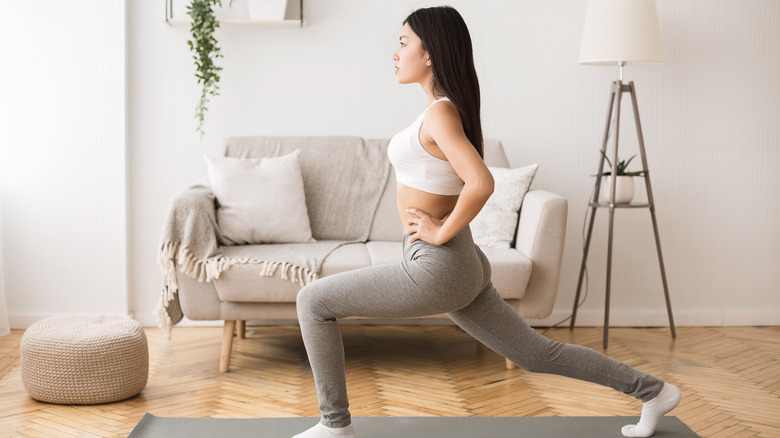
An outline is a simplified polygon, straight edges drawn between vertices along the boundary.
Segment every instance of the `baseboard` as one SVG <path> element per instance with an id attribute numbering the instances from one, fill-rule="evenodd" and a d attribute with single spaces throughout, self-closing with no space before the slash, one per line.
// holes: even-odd
<path id="1" fill-rule="evenodd" d="M 9 324 L 12 330 L 25 330 L 34 323 L 49 317 L 62 315 L 49 314 L 45 315 L 41 314 L 9 314 Z M 158 327 L 156 318 L 152 312 L 140 312 L 127 315 L 113 315 L 133 318 L 139 322 L 144 327 Z M 194 327 L 223 326 L 224 321 L 194 321 L 184 318 L 181 322 L 177 324 L 177 327 Z"/>
<path id="2" fill-rule="evenodd" d="M 713 311 L 673 311 L 673 317 L 676 326 L 773 326 L 780 325 L 780 311 Z M 611 327 L 664 327 L 669 325 L 668 316 L 666 310 L 649 311 L 629 311 L 611 310 L 609 323 Z M 578 311 L 575 326 L 585 327 L 604 326 L 604 311 L 582 310 Z M 565 319 L 571 315 L 571 311 L 556 310 L 549 317 L 542 319 L 527 319 L 528 323 L 534 326 L 551 326 Z M 559 326 L 568 326 L 570 321 L 567 321 Z"/>
<path id="3" fill-rule="evenodd" d="M 774 311 L 716 311 L 686 311 L 674 312 L 673 317 L 677 326 L 780 326 L 780 312 Z M 625 311 L 613 310 L 610 315 L 610 327 L 668 327 L 668 318 L 665 310 L 653 311 Z M 452 325 L 448 319 L 407 319 L 381 320 L 347 319 L 339 322 L 344 325 L 360 324 L 433 325 Z M 603 326 L 604 321 L 604 311 L 580 310 L 577 315 L 576 326 L 583 327 Z M 548 327 L 561 321 L 570 315 L 570 311 L 560 310 L 553 312 L 549 317 L 542 319 L 525 319 L 530 325 L 538 327 Z M 193 321 L 186 318 L 176 327 L 223 326 L 223 321 Z M 146 327 L 157 327 L 157 322 L 153 314 L 138 312 L 132 316 Z M 251 325 L 298 325 L 296 320 L 288 321 L 252 321 Z M 568 326 L 568 321 L 560 326 Z"/>
<path id="4" fill-rule="evenodd" d="M 415 319 L 347 319 L 338 321 L 340 325 L 455 325 L 452 321 L 446 318 L 417 318 Z M 193 321 L 185 317 L 176 327 L 220 327 L 224 325 L 224 321 Z M 155 316 L 151 313 L 143 313 L 139 312 L 134 314 L 134 318 L 145 327 L 155 327 L 158 325 Z M 256 326 L 298 325 L 298 320 L 270 320 L 266 321 L 258 320 L 252 320 L 249 325 Z"/>
<path id="5" fill-rule="evenodd" d="M 10 313 L 8 316 L 10 328 L 16 330 L 26 330 L 28 327 L 37 322 L 50 317 L 59 316 L 72 315 L 75 313 L 59 314 L 16 314 Z M 104 315 L 112 316 L 131 317 L 133 315 L 104 313 Z"/>
<path id="6" fill-rule="evenodd" d="M 176 324 L 176 327 L 220 327 L 224 325 L 224 321 L 219 320 L 215 321 L 194 321 L 184 317 L 180 322 Z M 152 313 L 148 312 L 137 312 L 132 315 L 143 327 L 158 327 L 156 316 Z"/>
<path id="7" fill-rule="evenodd" d="M 676 326 L 780 326 L 780 312 L 774 311 L 678 311 L 673 314 Z M 666 311 L 623 311 L 613 310 L 610 315 L 610 327 L 662 327 L 669 326 Z M 391 324 L 400 325 L 452 325 L 448 319 L 412 319 L 374 320 L 357 319 L 339 321 L 344 325 L 360 324 L 367 325 Z M 55 315 L 31 314 L 9 314 L 9 324 L 12 329 L 25 329 L 36 322 Z M 577 315 L 576 326 L 585 327 L 602 326 L 604 322 L 604 311 L 580 310 Z M 561 321 L 570 315 L 570 311 L 558 310 L 545 319 L 525 319 L 530 325 L 538 327 L 548 327 Z M 130 315 L 118 315 L 131 317 L 139 321 L 143 327 L 157 327 L 156 317 L 150 312 L 137 312 Z M 176 327 L 215 327 L 224 325 L 222 321 L 195 321 L 184 318 Z M 298 325 L 296 320 L 288 321 L 252 321 L 252 325 Z M 568 326 L 568 321 L 559 326 Z"/>

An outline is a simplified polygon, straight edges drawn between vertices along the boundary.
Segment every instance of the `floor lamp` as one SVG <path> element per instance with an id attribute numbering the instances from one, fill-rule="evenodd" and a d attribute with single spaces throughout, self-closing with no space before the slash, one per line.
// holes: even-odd
<path id="1" fill-rule="evenodd" d="M 650 208 L 669 321 L 672 337 L 676 335 L 662 254 L 648 167 L 633 81 L 623 83 L 623 67 L 628 64 L 663 62 L 664 58 L 657 12 L 654 0 L 589 0 L 579 59 L 580 64 L 619 66 L 619 80 L 612 83 L 609 107 L 597 175 L 603 174 L 613 114 L 615 115 L 614 128 L 614 148 L 612 156 L 613 170 L 618 165 L 618 144 L 620 121 L 620 106 L 623 93 L 628 92 L 631 97 L 648 199 L 648 204 L 621 204 L 616 202 L 616 176 L 611 176 L 609 203 L 599 203 L 599 197 L 602 178 L 598 178 L 590 204 L 590 220 L 585 243 L 570 328 L 574 328 L 596 211 L 600 208 L 609 208 L 609 222 L 603 347 L 607 349 L 608 337 L 614 215 L 616 208 Z"/>

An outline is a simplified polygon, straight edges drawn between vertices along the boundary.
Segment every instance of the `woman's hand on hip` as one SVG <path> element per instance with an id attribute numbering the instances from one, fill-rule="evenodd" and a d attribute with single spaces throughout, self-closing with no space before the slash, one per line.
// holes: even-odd
<path id="1" fill-rule="evenodd" d="M 446 216 L 442 219 L 437 219 L 423 211 L 415 208 L 405 209 L 411 215 L 407 222 L 410 232 L 409 244 L 417 240 L 422 240 L 426 242 L 437 246 L 446 242 L 441 240 L 439 236 L 439 231 L 449 215 Z"/>

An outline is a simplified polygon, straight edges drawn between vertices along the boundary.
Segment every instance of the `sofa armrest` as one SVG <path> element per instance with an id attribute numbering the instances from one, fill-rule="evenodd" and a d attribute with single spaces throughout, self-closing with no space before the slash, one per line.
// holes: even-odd
<path id="1" fill-rule="evenodd" d="M 182 190 L 174 194 L 170 207 L 170 212 L 185 210 L 190 210 L 196 212 L 196 214 L 206 214 L 216 225 L 216 198 L 208 182 L 204 180 Z"/>
<path id="2" fill-rule="evenodd" d="M 219 250 L 219 243 L 223 240 L 216 221 L 215 197 L 207 183 L 199 183 L 177 193 L 173 196 L 163 230 L 158 251 L 158 263 L 163 273 L 163 283 L 161 297 L 155 310 L 161 328 L 166 337 L 170 336 L 170 330 L 183 316 L 179 298 L 179 274 L 183 273 L 188 277 L 202 282 L 207 280 L 207 270 L 203 261 Z"/>
<path id="3" fill-rule="evenodd" d="M 176 193 L 171 202 L 161 240 L 162 242 L 173 241 L 181 243 L 191 241 L 195 237 L 190 234 L 212 236 L 220 244 L 225 243 L 217 224 L 216 211 L 216 198 L 207 182 L 202 181 Z M 183 224 L 189 225 L 182 229 Z"/>
<path id="4" fill-rule="evenodd" d="M 516 248 L 532 261 L 532 273 L 524 296 L 520 301 L 520 308 L 528 310 L 522 315 L 532 318 L 545 318 L 551 314 L 557 295 L 565 239 L 568 205 L 567 200 L 559 195 L 544 190 L 532 190 L 527 193 L 523 201 L 519 219 Z"/>

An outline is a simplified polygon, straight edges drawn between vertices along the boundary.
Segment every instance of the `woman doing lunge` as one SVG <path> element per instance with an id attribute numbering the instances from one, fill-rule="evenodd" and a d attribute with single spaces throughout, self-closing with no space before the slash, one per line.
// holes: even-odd
<path id="1" fill-rule="evenodd" d="M 480 119 L 480 95 L 469 32 L 459 12 L 449 7 L 435 7 L 416 10 L 404 21 L 400 36 L 400 46 L 393 56 L 398 82 L 402 84 L 419 83 L 430 104 L 412 124 L 394 136 L 389 144 L 388 153 L 397 177 L 397 206 L 404 230 L 403 261 L 351 271 L 318 279 L 302 289 L 297 298 L 298 316 L 314 379 L 322 417 L 319 423 L 294 438 L 354 437 L 346 388 L 344 350 L 337 320 L 344 317 L 403 318 L 446 313 L 457 325 L 485 345 L 529 371 L 556 374 L 607 386 L 644 401 L 640 423 L 623 427 L 622 434 L 629 437 L 651 437 L 660 418 L 675 407 L 681 398 L 678 388 L 586 347 L 553 341 L 534 331 L 498 294 L 491 282 L 491 268 L 486 257 L 473 242 L 469 225 L 492 194 L 494 181 L 482 158 L 483 140 Z"/>

